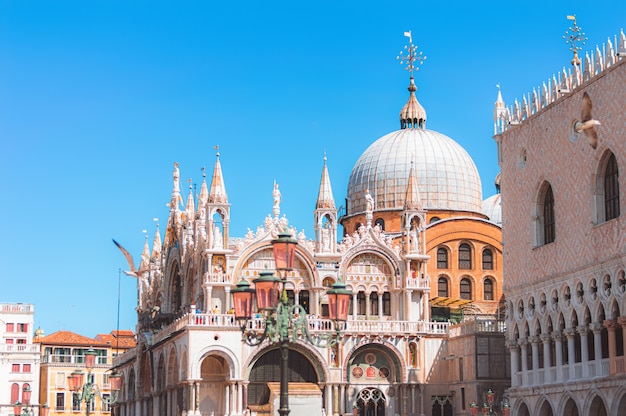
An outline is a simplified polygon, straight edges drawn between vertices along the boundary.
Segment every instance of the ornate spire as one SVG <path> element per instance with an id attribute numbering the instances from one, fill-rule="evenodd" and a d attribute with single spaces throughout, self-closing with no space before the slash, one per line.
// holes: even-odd
<path id="1" fill-rule="evenodd" d="M 208 203 L 227 203 L 228 201 L 224 183 L 223 178 L 221 167 L 220 160 L 219 146 L 215 146 L 216 152 L 216 160 L 213 173 L 210 192 L 208 198 Z"/>
<path id="2" fill-rule="evenodd" d="M 414 164 L 413 160 L 411 160 L 411 165 L 405 198 L 404 210 L 421 210 L 423 209 L 419 192 L 418 179 L 415 171 Z"/>
<path id="3" fill-rule="evenodd" d="M 160 229 L 158 221 L 158 218 L 153 218 L 156 223 L 156 228 L 155 235 L 153 240 L 153 244 L 151 258 L 155 263 L 159 264 L 161 255 L 161 250 L 162 244 L 160 234 Z"/>
<path id="4" fill-rule="evenodd" d="M 206 181 L 206 168 L 202 166 L 202 173 L 203 179 L 201 187 L 201 190 L 198 199 L 198 207 L 200 210 L 200 208 L 205 206 L 208 200 L 208 189 Z"/>
<path id="5" fill-rule="evenodd" d="M 189 219 L 193 219 L 194 218 L 195 210 L 195 205 L 194 200 L 192 179 L 188 179 L 189 185 L 189 193 L 187 202 L 185 210 L 187 214 Z"/>
<path id="6" fill-rule="evenodd" d="M 501 92 L 500 85 L 499 82 L 496 86 L 498 90 L 497 99 L 494 105 L 494 134 L 499 134 L 503 132 L 505 127 L 505 121 L 508 115 L 508 111 L 505 106 Z"/>
<path id="7" fill-rule="evenodd" d="M 582 46 L 586 43 L 587 38 L 581 27 L 577 25 L 576 19 L 576 15 L 568 15 L 567 19 L 573 21 L 573 25 L 565 32 L 563 39 L 570 45 L 569 50 L 573 52 L 573 58 L 571 62 L 572 66 L 580 66 L 581 61 L 578 55 L 578 51 L 582 50 Z"/>
<path id="8" fill-rule="evenodd" d="M 413 45 L 411 31 L 403 33 L 409 40 L 409 45 L 404 47 L 404 51 L 400 51 L 399 55 L 396 58 L 402 66 L 406 64 L 405 69 L 410 72 L 410 84 L 407 90 L 410 92 L 409 99 L 400 112 L 400 119 L 401 129 L 412 128 L 425 128 L 426 118 L 426 112 L 416 99 L 415 92 L 417 88 L 414 81 L 413 73 L 418 71 L 420 67 L 416 67 L 416 63 L 422 64 L 427 59 L 420 51 L 417 55 L 417 46 Z"/>
<path id="9" fill-rule="evenodd" d="M 331 184 L 326 162 L 327 160 L 326 153 L 324 153 L 324 161 L 322 174 L 318 196 L 316 204 L 316 209 L 325 208 L 335 209 L 335 204 L 333 196 Z"/>
<path id="10" fill-rule="evenodd" d="M 183 201 L 180 192 L 180 177 L 179 166 L 177 162 L 174 162 L 173 179 L 173 184 L 172 195 L 170 205 L 170 210 L 178 211 L 179 207 L 179 203 Z"/>
<path id="11" fill-rule="evenodd" d="M 143 230 L 143 231 L 145 235 L 145 240 L 143 250 L 141 257 L 141 262 L 139 267 L 139 271 L 143 271 L 148 269 L 150 258 L 150 254 L 148 240 L 148 235 L 146 230 Z"/>

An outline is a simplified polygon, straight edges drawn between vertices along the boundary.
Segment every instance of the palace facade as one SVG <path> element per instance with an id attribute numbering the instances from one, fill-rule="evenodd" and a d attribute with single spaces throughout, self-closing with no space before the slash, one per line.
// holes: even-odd
<path id="1" fill-rule="evenodd" d="M 501 168 L 505 291 L 507 298 L 507 343 L 511 356 L 512 387 L 509 391 L 512 414 L 520 416 L 579 416 L 617 416 L 626 414 L 626 358 L 624 352 L 626 341 L 626 221 L 621 214 L 625 201 L 623 170 L 626 163 L 626 59 L 626 37 L 622 33 L 579 60 L 576 47 L 571 69 L 555 76 L 538 91 L 507 108 L 500 95 L 496 107 L 496 137 Z"/>

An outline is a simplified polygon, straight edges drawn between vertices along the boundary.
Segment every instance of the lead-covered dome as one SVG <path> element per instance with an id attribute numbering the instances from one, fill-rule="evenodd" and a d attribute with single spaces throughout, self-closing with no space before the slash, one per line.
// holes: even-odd
<path id="1" fill-rule="evenodd" d="M 357 161 L 353 168 L 348 185 L 348 215 L 366 211 L 365 192 L 368 188 L 375 201 L 375 211 L 403 208 L 412 159 L 417 175 L 421 200 L 425 209 L 482 212 L 482 195 L 480 178 L 476 167 L 471 157 L 460 145 L 450 138 L 438 132 L 421 128 L 405 128 L 385 135 L 370 145 Z"/>

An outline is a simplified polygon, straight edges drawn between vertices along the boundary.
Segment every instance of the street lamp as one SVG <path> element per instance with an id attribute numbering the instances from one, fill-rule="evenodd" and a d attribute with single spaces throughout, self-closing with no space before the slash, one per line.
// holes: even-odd
<path id="1" fill-rule="evenodd" d="M 293 305 L 289 303 L 286 290 L 287 272 L 293 269 L 297 241 L 283 231 L 272 243 L 276 269 L 282 277 L 273 276 L 269 271 L 261 272 L 259 278 L 253 280 L 254 288 L 243 278 L 231 291 L 233 298 L 234 314 L 241 327 L 242 341 L 251 346 L 259 345 L 267 339 L 272 343 L 278 342 L 281 356 L 280 364 L 280 407 L 278 411 L 280 416 L 288 416 L 290 412 L 288 401 L 288 359 L 290 338 L 293 342 L 304 340 L 321 348 L 336 345 L 341 337 L 340 323 L 346 322 L 352 294 L 342 282 L 336 282 L 327 292 L 329 303 L 329 314 L 335 325 L 335 332 L 322 335 L 318 334 L 314 336 L 310 333 L 305 309 L 300 305 Z M 251 322 L 255 300 L 257 315 L 263 318 L 263 332 Z"/>
<path id="2" fill-rule="evenodd" d="M 32 391 L 30 386 L 26 385 L 22 391 L 22 397 L 23 403 L 16 401 L 13 405 L 13 412 L 14 416 L 34 416 L 34 411 L 32 406 L 30 406 L 30 402 Z M 39 405 L 39 416 L 48 416 L 49 408 L 47 404 Z"/>
<path id="3" fill-rule="evenodd" d="M 472 416 L 477 416 L 478 414 L 478 405 L 474 402 L 473 401 L 470 405 L 470 411 Z"/>
<path id="4" fill-rule="evenodd" d="M 99 396 L 103 403 L 110 405 L 114 403 L 117 399 L 121 384 L 121 377 L 113 373 L 109 377 L 112 395 L 109 399 L 103 396 L 98 385 L 93 381 L 92 374 L 92 370 L 95 365 L 96 352 L 91 346 L 85 353 L 85 366 L 87 369 L 87 380 L 83 385 L 84 377 L 84 373 L 79 369 L 75 370 L 68 378 L 69 389 L 76 394 L 76 399 L 79 403 L 84 401 L 86 405 L 86 415 L 90 415 L 90 404 L 95 397 Z"/>
<path id="5" fill-rule="evenodd" d="M 495 397 L 495 393 L 490 389 L 486 393 L 487 402 L 483 405 L 483 412 L 484 416 L 494 416 L 498 414 L 493 410 L 493 406 Z M 502 416 L 509 416 L 510 412 L 510 407 L 506 398 L 502 404 Z M 471 413 L 474 415 L 476 413 Z M 474 409 L 471 411 L 474 412 Z"/>

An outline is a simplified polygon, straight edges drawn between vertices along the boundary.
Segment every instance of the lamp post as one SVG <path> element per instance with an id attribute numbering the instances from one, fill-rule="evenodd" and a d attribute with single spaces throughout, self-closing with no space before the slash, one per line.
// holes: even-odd
<path id="1" fill-rule="evenodd" d="M 290 304 L 286 293 L 287 272 L 293 269 L 297 241 L 288 234 L 283 232 L 272 243 L 276 270 L 281 274 L 280 278 L 267 271 L 260 273 L 260 277 L 253 280 L 254 288 L 243 278 L 231 291 L 233 298 L 234 314 L 241 327 L 242 341 L 251 346 L 259 345 L 267 339 L 272 343 L 278 343 L 281 357 L 279 364 L 280 380 L 280 406 L 278 413 L 282 416 L 288 416 L 290 412 L 288 401 L 288 359 L 290 338 L 293 342 L 303 340 L 320 347 L 327 347 L 335 345 L 341 337 L 340 323 L 346 322 L 352 294 L 342 282 L 336 282 L 327 292 L 329 303 L 329 314 L 335 325 L 335 332 L 322 335 L 317 334 L 313 336 L 309 331 L 305 310 L 302 306 Z M 257 314 L 263 318 L 263 329 L 255 327 L 251 321 L 255 300 Z"/>
<path id="2" fill-rule="evenodd" d="M 498 414 L 493 410 L 493 406 L 495 397 L 495 393 L 490 389 L 486 393 L 487 402 L 483 405 L 483 416 L 495 416 Z M 507 399 L 505 398 L 502 404 L 502 416 L 509 416 L 510 412 L 510 408 Z M 472 408 L 472 414 L 475 415 L 474 410 Z M 476 408 L 477 410 L 477 405 Z"/>
<path id="3" fill-rule="evenodd" d="M 33 416 L 34 414 L 33 406 L 30 405 L 30 401 L 32 392 L 31 387 L 27 385 L 22 391 L 22 396 L 23 404 L 18 401 L 13 404 L 13 412 L 14 416 Z M 39 405 L 39 416 L 48 416 L 49 412 L 49 408 L 47 404 Z"/>
<path id="4" fill-rule="evenodd" d="M 474 402 L 473 401 L 470 405 L 470 408 L 471 416 L 477 416 L 478 414 L 478 405 Z"/>
<path id="5" fill-rule="evenodd" d="M 113 373 L 109 377 L 111 388 L 112 396 L 108 399 L 103 396 L 99 387 L 93 380 L 92 375 L 92 370 L 95 365 L 95 359 L 97 354 L 94 349 L 90 347 L 85 353 L 85 366 L 87 370 L 87 380 L 83 385 L 84 377 L 84 373 L 79 369 L 75 370 L 68 378 L 69 389 L 76 394 L 78 403 L 84 401 L 86 405 L 86 410 L 85 414 L 89 416 L 90 412 L 90 405 L 96 396 L 99 396 L 103 403 L 110 405 L 116 401 L 120 389 L 121 381 L 121 377 Z"/>

